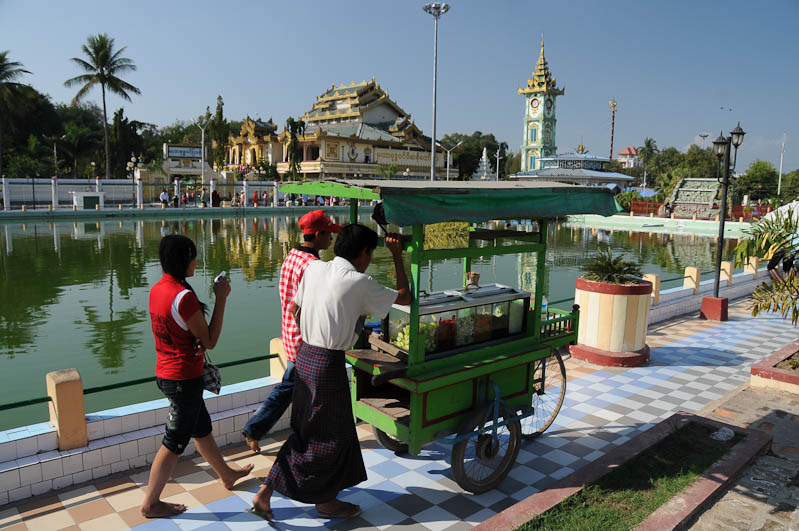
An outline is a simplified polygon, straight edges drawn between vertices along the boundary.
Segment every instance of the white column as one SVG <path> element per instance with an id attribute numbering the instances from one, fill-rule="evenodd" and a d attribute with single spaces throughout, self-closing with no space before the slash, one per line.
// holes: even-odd
<path id="1" fill-rule="evenodd" d="M 244 198 L 242 202 L 242 207 L 247 207 L 249 202 L 248 185 L 247 178 L 243 179 L 243 192 Z"/>
<path id="2" fill-rule="evenodd" d="M 95 178 L 96 184 L 96 192 L 99 193 L 102 191 L 102 186 L 101 179 L 98 177 Z"/>
<path id="3" fill-rule="evenodd" d="M 137 177 L 135 181 L 136 191 L 136 207 L 139 209 L 143 209 L 143 184 L 140 177 Z"/>
<path id="4" fill-rule="evenodd" d="M 216 191 L 216 183 L 217 185 L 216 179 L 212 178 L 211 180 L 210 178 L 210 184 L 209 195 L 210 193 L 209 199 L 209 203 L 210 201 L 210 196 L 211 198 L 213 196 L 213 192 Z"/>
<path id="5" fill-rule="evenodd" d="M 57 180 L 54 176 L 51 179 L 51 184 L 52 204 L 53 210 L 57 210 L 59 202 L 58 199 L 58 187 Z"/>
<path id="6" fill-rule="evenodd" d="M 179 179 L 176 178 L 174 181 L 174 196 L 178 198 L 178 205 L 180 205 L 180 186 Z"/>
<path id="7" fill-rule="evenodd" d="M 278 204 L 278 185 L 277 181 L 274 181 L 273 186 L 274 190 L 273 191 L 273 197 L 272 206 L 277 208 Z"/>
<path id="8" fill-rule="evenodd" d="M 2 184 L 3 206 L 3 210 L 10 210 L 11 204 L 10 198 L 8 194 L 7 177 L 3 176 L 2 179 Z"/>

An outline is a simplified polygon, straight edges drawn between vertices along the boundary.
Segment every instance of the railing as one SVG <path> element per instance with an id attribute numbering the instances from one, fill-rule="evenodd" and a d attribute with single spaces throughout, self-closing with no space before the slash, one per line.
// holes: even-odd
<path id="1" fill-rule="evenodd" d="M 769 213 L 774 209 L 771 205 L 754 205 L 745 207 L 741 205 L 732 205 L 732 220 L 735 221 L 740 219 L 749 220 L 760 218 Z"/>
<path id="2" fill-rule="evenodd" d="M 152 376 L 110 384 L 86 388 L 82 391 L 84 395 L 90 394 L 152 382 L 156 380 L 156 376 Z M 44 396 L 0 405 L 0 411 L 3 411 L 52 401 L 50 396 Z M 268 354 L 259 356 L 226 362 L 217 364 L 217 367 L 223 368 L 270 359 L 277 358 L 278 354 Z"/>
<path id="3" fill-rule="evenodd" d="M 541 339 L 547 339 L 570 334 L 577 331 L 574 326 L 574 321 L 577 316 L 575 312 L 568 312 L 554 309 L 547 311 L 547 319 L 541 322 Z M 550 313 L 557 317 L 549 318 Z"/>
<path id="4" fill-rule="evenodd" d="M 633 214 L 644 215 L 648 215 L 651 213 L 657 215 L 663 203 L 658 202 L 638 201 L 631 201 L 631 211 Z"/>

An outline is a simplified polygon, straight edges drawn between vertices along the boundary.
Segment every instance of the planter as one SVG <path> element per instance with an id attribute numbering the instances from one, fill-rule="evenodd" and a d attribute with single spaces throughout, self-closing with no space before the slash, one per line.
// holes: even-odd
<path id="1" fill-rule="evenodd" d="M 799 372 L 785 369 L 777 368 L 776 365 L 796 354 L 799 350 L 799 341 L 794 341 L 762 361 L 752 366 L 750 370 L 750 385 L 753 387 L 765 388 L 799 394 Z"/>
<path id="2" fill-rule="evenodd" d="M 578 333 L 578 344 L 570 347 L 571 353 L 574 357 L 597 365 L 630 367 L 644 365 L 649 361 L 649 348 L 646 344 L 646 338 L 652 289 L 652 282 L 644 281 L 634 285 L 621 285 L 590 281 L 579 277 L 576 281 L 575 304 L 579 305 L 581 311 Z"/>

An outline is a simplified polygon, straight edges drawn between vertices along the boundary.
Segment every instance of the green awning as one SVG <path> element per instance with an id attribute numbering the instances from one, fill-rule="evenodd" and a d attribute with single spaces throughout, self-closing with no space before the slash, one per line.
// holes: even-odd
<path id="1" fill-rule="evenodd" d="M 280 186 L 281 192 L 366 199 L 383 199 L 387 221 L 402 226 L 450 221 L 482 222 L 486 220 L 548 218 L 579 214 L 613 215 L 621 210 L 610 190 L 603 187 L 591 187 L 545 182 L 440 182 L 418 181 L 336 180 L 284 184 Z"/>

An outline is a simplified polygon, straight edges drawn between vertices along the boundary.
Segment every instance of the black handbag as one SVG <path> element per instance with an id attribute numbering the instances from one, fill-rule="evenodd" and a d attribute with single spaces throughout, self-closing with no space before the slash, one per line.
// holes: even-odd
<path id="1" fill-rule="evenodd" d="M 207 352 L 205 354 L 203 380 L 203 388 L 218 395 L 221 389 L 221 375 L 218 367 L 211 362 Z"/>

